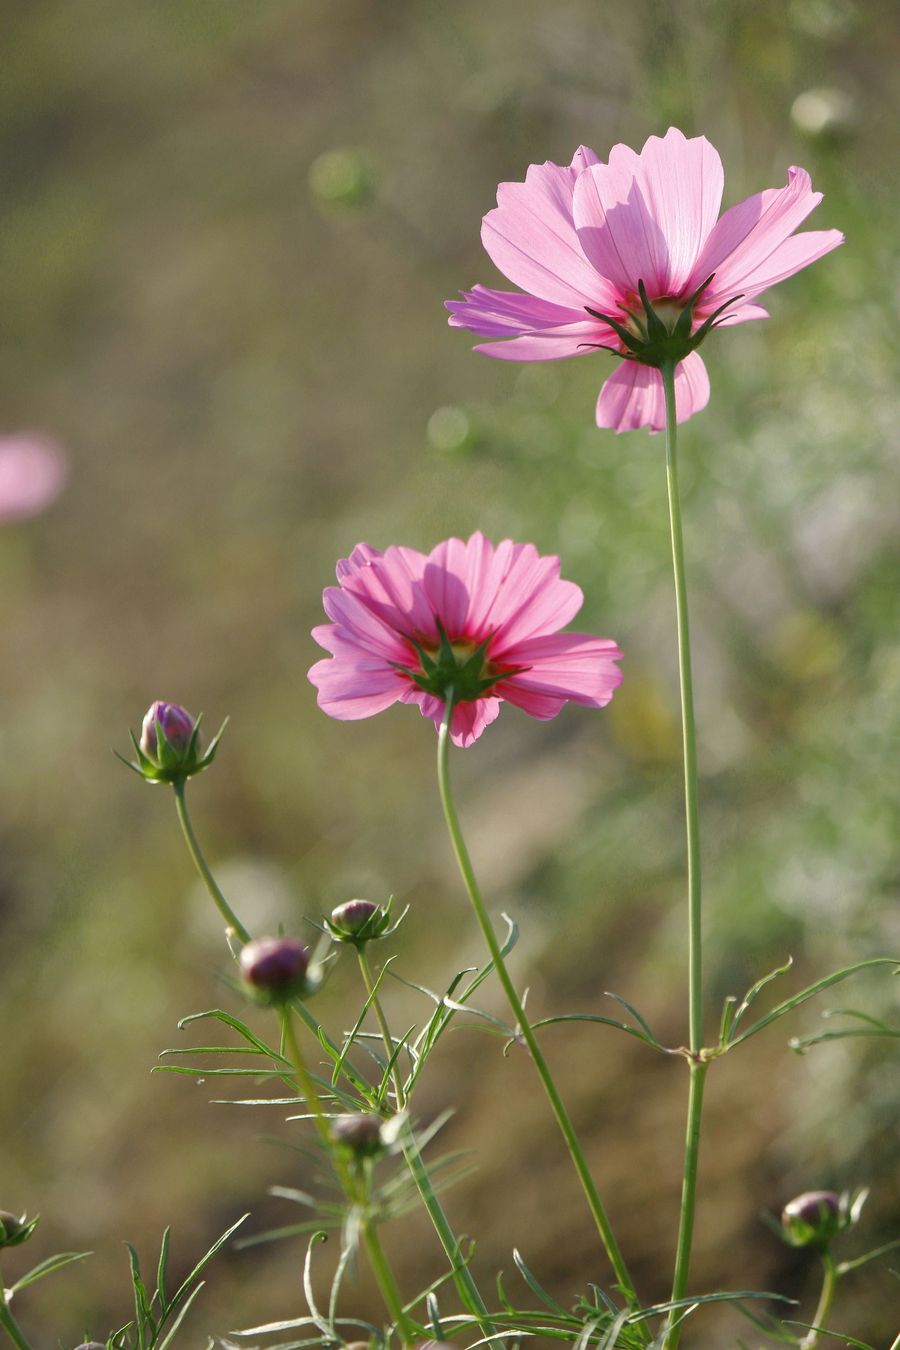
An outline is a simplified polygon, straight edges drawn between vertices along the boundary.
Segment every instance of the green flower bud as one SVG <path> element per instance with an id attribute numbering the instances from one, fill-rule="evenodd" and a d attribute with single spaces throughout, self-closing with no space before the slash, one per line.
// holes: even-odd
<path id="1" fill-rule="evenodd" d="M 10 1212 L 0 1210 L 0 1249 L 19 1245 L 28 1240 L 37 1224 L 37 1218 L 29 1220 L 23 1215 L 18 1217 Z"/>
<path id="2" fill-rule="evenodd" d="M 801 1194 L 786 1205 L 782 1214 L 782 1226 L 788 1242 L 795 1247 L 813 1246 L 822 1249 L 827 1248 L 834 1237 L 845 1225 L 845 1208 L 838 1193 L 829 1191 L 814 1191 Z"/>

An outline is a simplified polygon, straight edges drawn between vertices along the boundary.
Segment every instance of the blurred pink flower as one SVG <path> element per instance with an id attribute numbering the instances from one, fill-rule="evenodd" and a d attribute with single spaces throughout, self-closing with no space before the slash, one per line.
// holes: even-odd
<path id="1" fill-rule="evenodd" d="M 24 432 L 9 436 L 0 436 L 0 523 L 37 515 L 51 505 L 61 492 L 68 474 L 67 460 L 64 452 L 58 444 L 40 433 Z"/>
<path id="2" fill-rule="evenodd" d="M 544 360 L 584 354 L 601 346 L 624 356 L 627 346 L 598 313 L 615 318 L 637 338 L 643 335 L 639 283 L 643 283 L 651 305 L 670 328 L 708 277 L 712 279 L 693 306 L 692 335 L 724 305 L 728 307 L 715 324 L 738 323 L 769 316 L 754 300 L 761 293 L 834 249 L 844 238 L 838 230 L 793 233 L 821 200 L 804 169 L 791 166 L 785 188 L 764 190 L 719 215 L 724 175 L 719 155 L 704 137 L 689 139 L 672 127 L 663 138 L 650 137 L 640 153 L 616 144 L 603 164 L 592 150 L 581 146 L 567 168 L 549 162 L 529 167 L 524 183 L 500 183 L 496 207 L 483 218 L 482 241 L 494 264 L 526 294 L 476 287 L 460 301 L 447 301 L 451 324 L 500 341 L 474 349 L 504 360 Z M 658 368 L 630 352 L 602 387 L 597 406 L 597 425 L 623 431 L 645 426 L 658 431 L 665 423 L 664 395 Z M 707 405 L 710 383 L 701 357 L 691 349 L 676 369 L 676 416 L 680 423 Z"/>
<path id="3" fill-rule="evenodd" d="M 398 702 L 418 704 L 423 715 L 440 725 L 451 685 L 455 702 L 450 729 L 454 744 L 468 747 L 498 715 L 501 702 L 511 702 L 536 718 L 553 718 L 568 700 L 593 708 L 607 705 L 622 677 L 614 663 L 623 655 L 612 640 L 558 631 L 578 613 L 584 599 L 580 587 L 559 577 L 559 558 L 540 556 L 534 546 L 505 540 L 496 547 L 479 532 L 466 541 L 454 538 L 437 545 L 428 556 L 406 547 L 389 547 L 383 554 L 363 543 L 336 566 L 339 586 L 326 589 L 322 600 L 331 623 L 314 628 L 312 636 L 332 656 L 313 665 L 308 676 L 318 690 L 318 705 L 330 716 L 347 721 L 368 717 Z"/>

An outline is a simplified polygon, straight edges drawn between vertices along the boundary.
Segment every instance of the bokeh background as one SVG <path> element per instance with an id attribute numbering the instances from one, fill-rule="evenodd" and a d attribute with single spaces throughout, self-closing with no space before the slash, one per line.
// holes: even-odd
<path id="1" fill-rule="evenodd" d="M 482 359 L 445 322 L 442 300 L 477 281 L 499 284 L 477 232 L 500 179 L 522 179 L 526 165 L 679 127 L 709 136 L 724 157 L 727 205 L 805 165 L 826 197 L 811 225 L 845 230 L 847 245 L 771 294 L 772 321 L 722 333 L 706 347 L 714 395 L 681 437 L 700 720 L 710 1035 L 722 1000 L 793 954 L 782 996 L 830 968 L 900 947 L 898 880 L 897 212 L 900 16 L 890 0 L 631 0 L 455 0 L 158 0 L 147 6 L 100 0 L 5 0 L 3 17 L 0 431 L 40 428 L 69 446 L 71 483 L 52 511 L 0 534 L 3 607 L 0 860 L 0 1206 L 44 1215 L 38 1236 L 3 1262 L 7 1280 L 55 1249 L 93 1249 L 92 1260 L 21 1296 L 18 1316 L 37 1344 L 71 1346 L 128 1319 L 127 1236 L 151 1264 L 162 1227 L 171 1222 L 178 1270 L 246 1208 L 253 1232 L 297 1217 L 266 1188 L 310 1179 L 281 1115 L 209 1105 L 221 1085 L 149 1072 L 184 1014 L 220 1004 L 240 1013 L 216 916 L 194 882 L 167 790 L 146 788 L 111 757 L 156 696 L 231 722 L 217 765 L 190 790 L 196 823 L 227 892 L 257 930 L 302 926 L 353 894 L 411 905 L 397 942 L 400 972 L 437 988 L 479 952 L 438 814 L 431 727 L 406 707 L 354 726 L 323 718 L 306 679 L 322 588 L 357 540 L 429 547 L 452 532 L 531 539 L 585 589 L 581 627 L 616 637 L 627 653 L 625 682 L 607 713 L 571 709 L 547 725 L 510 710 L 454 766 L 462 812 L 488 896 L 522 926 L 514 969 L 534 1011 L 610 1012 L 606 989 L 637 1002 L 665 1042 L 685 1039 L 683 851 L 677 692 L 661 437 L 598 433 L 592 408 L 608 357 L 521 367 Z M 711 1074 L 693 1286 L 779 1288 L 813 1312 L 816 1261 L 785 1248 L 760 1220 L 802 1189 L 870 1184 L 874 1194 L 846 1256 L 898 1235 L 897 1043 L 845 1041 L 793 1056 L 787 1038 L 821 1029 L 821 1011 L 849 1006 L 897 1020 L 895 981 L 870 974 L 772 1028 Z M 418 1101 L 423 1120 L 455 1106 L 441 1143 L 470 1152 L 476 1170 L 445 1196 L 456 1227 L 478 1238 L 476 1270 L 489 1283 L 516 1246 L 564 1304 L 608 1273 L 527 1061 L 490 1038 L 459 1029 L 443 1042 Z M 610 1030 L 549 1029 L 545 1039 L 642 1290 L 660 1298 L 669 1290 L 686 1088 L 685 1070 Z M 182 1343 L 302 1311 L 298 1242 L 221 1257 Z M 886 1260 L 847 1280 L 835 1325 L 885 1347 L 900 1324 L 900 1287 Z M 385 1235 L 407 1292 L 441 1271 L 435 1242 L 414 1218 Z M 696 1317 L 691 1345 L 720 1348 L 757 1335 L 730 1311 Z M 352 1021 L 359 1001 L 352 968 L 340 963 L 320 1006 L 335 1030 Z M 425 1006 L 399 984 L 390 993 L 397 1021 L 420 1018 Z M 378 1315 L 365 1277 L 345 1297 L 346 1312 Z"/>

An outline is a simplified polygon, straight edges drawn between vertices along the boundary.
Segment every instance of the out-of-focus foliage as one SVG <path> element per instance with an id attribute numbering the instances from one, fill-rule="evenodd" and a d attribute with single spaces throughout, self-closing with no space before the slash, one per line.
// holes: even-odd
<path id="1" fill-rule="evenodd" d="M 210 1086 L 148 1073 L 180 1014 L 235 999 L 212 907 L 194 885 L 167 789 L 148 790 L 111 758 L 155 697 L 232 721 L 214 768 L 191 788 L 195 815 L 225 887 L 252 926 L 295 929 L 355 894 L 412 906 L 398 940 L 401 972 L 437 985 L 476 952 L 431 785 L 434 731 L 407 707 L 355 726 L 324 719 L 306 680 L 321 589 L 356 541 L 430 546 L 452 532 L 530 538 L 586 590 L 582 627 L 614 636 L 626 651 L 626 680 L 607 714 L 571 709 L 547 726 L 511 711 L 454 765 L 474 856 L 493 906 L 513 912 L 524 931 L 515 967 L 534 1011 L 599 1010 L 608 988 L 639 1004 L 671 1044 L 685 1038 L 683 864 L 677 697 L 661 437 L 599 434 L 592 409 L 608 356 L 524 368 L 471 355 L 466 335 L 447 329 L 440 301 L 476 281 L 499 284 L 477 235 L 499 180 L 522 178 L 527 164 L 680 126 L 711 138 L 726 163 L 726 203 L 784 181 L 788 163 L 803 163 L 826 198 L 811 225 L 844 229 L 847 245 L 773 294 L 771 322 L 719 333 L 706 346 L 713 400 L 684 430 L 682 456 L 696 649 L 711 1010 L 793 952 L 784 993 L 829 968 L 900 946 L 898 915 L 898 390 L 896 178 L 900 20 L 888 0 L 685 0 L 681 3 L 512 0 L 155 1 L 38 0 L 5 7 L 0 255 L 0 431 L 39 427 L 71 447 L 70 489 L 46 517 L 0 534 L 5 639 L 1 661 L 0 951 L 3 955 L 0 1205 L 42 1214 L 45 1250 L 91 1247 L 97 1254 L 20 1313 L 37 1342 L 73 1344 L 128 1317 L 124 1234 L 148 1251 L 170 1221 L 186 1253 L 201 1251 L 246 1208 L 258 1230 L 285 1220 L 267 1185 L 303 1180 L 303 1159 L 260 1138 L 296 1139 L 295 1126 L 208 1104 Z M 785 1039 L 820 1026 L 812 1006 L 725 1061 L 710 1082 L 695 1286 L 780 1287 L 811 1304 L 815 1271 L 757 1221 L 800 1190 L 872 1184 L 865 1245 L 897 1235 L 897 1045 L 848 1041 L 792 1057 Z M 564 1303 L 606 1272 L 527 1063 L 461 1031 L 449 1039 L 429 1087 L 434 1110 L 458 1107 L 445 1138 L 475 1150 L 480 1170 L 446 1197 L 457 1228 L 478 1237 L 477 1269 L 509 1268 L 512 1243 Z M 686 1074 L 611 1032 L 545 1033 L 640 1286 L 657 1298 L 669 1287 Z M 191 1324 L 218 1330 L 300 1312 L 299 1251 L 288 1244 L 225 1257 Z M 848 1282 L 841 1326 L 875 1342 L 896 1334 L 897 1280 L 875 1265 Z M 417 1288 L 441 1268 L 431 1238 L 414 1223 L 388 1230 L 402 1282 Z M 359 999 L 349 964 L 339 966 L 319 1006 L 338 1025 L 355 1015 Z M 897 1001 L 889 978 L 870 976 L 841 1001 L 887 1016 Z M 696 1321 L 696 1345 L 721 1346 L 738 1326 L 730 1314 Z"/>

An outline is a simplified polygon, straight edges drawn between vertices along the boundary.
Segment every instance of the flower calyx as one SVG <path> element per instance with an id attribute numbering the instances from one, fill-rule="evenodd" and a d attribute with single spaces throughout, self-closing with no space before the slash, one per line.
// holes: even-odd
<path id="1" fill-rule="evenodd" d="M 451 640 L 440 621 L 435 619 L 440 641 L 437 648 L 427 647 L 413 636 L 407 638 L 419 657 L 420 666 L 418 670 L 408 668 L 399 663 L 391 663 L 415 682 L 421 689 L 445 701 L 452 697 L 454 703 L 473 701 L 482 697 L 501 680 L 521 672 L 525 667 L 497 669 L 487 657 L 487 650 L 491 641 L 491 634 L 478 645 L 469 639 Z"/>
<path id="2" fill-rule="evenodd" d="M 209 767 L 214 759 L 222 736 L 227 725 L 227 717 L 204 753 L 200 738 L 201 715 L 195 718 L 181 706 L 160 701 L 154 701 L 143 720 L 140 740 L 129 732 L 136 756 L 135 762 L 127 760 L 115 750 L 116 757 L 148 782 L 178 785 Z"/>
<path id="3" fill-rule="evenodd" d="M 692 332 L 694 307 L 715 278 L 712 274 L 685 300 L 664 296 L 650 302 L 643 280 L 638 282 L 639 309 L 636 303 L 633 308 L 623 306 L 619 318 L 584 306 L 587 313 L 609 325 L 619 338 L 626 350 L 618 353 L 623 359 L 632 360 L 657 368 L 676 365 L 697 349 L 723 312 L 743 296 L 737 295 L 726 301 L 708 316 L 696 332 Z"/>

